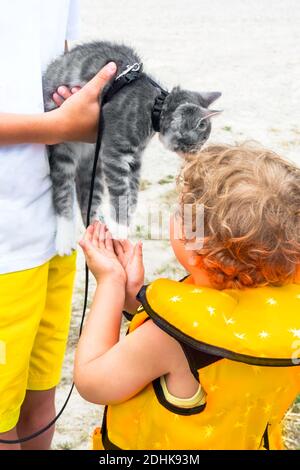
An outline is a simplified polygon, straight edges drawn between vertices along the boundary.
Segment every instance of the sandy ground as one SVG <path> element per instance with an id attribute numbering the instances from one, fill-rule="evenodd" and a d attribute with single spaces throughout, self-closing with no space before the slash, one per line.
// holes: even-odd
<path id="1" fill-rule="evenodd" d="M 141 53 L 146 68 L 169 88 L 177 84 L 196 90 L 219 90 L 223 92 L 223 96 L 217 106 L 225 110 L 222 116 L 215 120 L 211 141 L 226 142 L 239 142 L 247 140 L 257 140 L 300 164 L 300 89 L 299 85 L 300 69 L 300 10 L 298 0 L 229 0 L 225 2 L 216 0 L 120 0 L 116 3 L 109 0 L 82 0 L 82 41 L 94 39 L 107 39 L 125 42 L 134 46 Z M 166 204 L 174 200 L 174 178 L 180 165 L 179 158 L 163 149 L 156 137 L 149 146 L 144 157 L 143 176 L 139 215 L 147 205 Z M 99 407 L 84 402 L 75 391 L 66 411 L 58 424 L 53 447 L 57 449 L 89 449 L 89 436 L 94 426 L 99 425 L 102 411 Z M 135 234 L 144 240 L 145 262 L 148 279 L 162 275 L 177 278 L 182 274 L 174 260 L 167 241 L 147 240 L 147 221 L 140 215 L 136 219 Z M 84 265 L 82 256 L 79 257 L 73 317 L 69 343 L 63 373 L 63 378 L 57 394 L 58 409 L 66 397 L 71 382 L 73 354 L 78 332 L 84 291 L 83 274 Z M 287 421 L 287 446 L 300 448 L 300 442 L 295 444 L 296 435 L 300 435 L 299 404 L 295 406 Z"/>

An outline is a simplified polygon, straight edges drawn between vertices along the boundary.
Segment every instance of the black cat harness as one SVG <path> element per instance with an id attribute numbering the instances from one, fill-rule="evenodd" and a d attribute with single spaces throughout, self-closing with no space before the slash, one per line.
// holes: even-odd
<path id="1" fill-rule="evenodd" d="M 160 118 L 164 102 L 169 93 L 163 89 L 160 85 L 142 72 L 143 64 L 141 63 L 136 63 L 128 67 L 116 77 L 106 92 L 102 97 L 101 102 L 103 106 L 112 99 L 115 94 L 120 91 L 123 87 L 128 85 L 137 80 L 143 76 L 146 77 L 151 84 L 160 91 L 160 92 L 155 101 L 152 112 L 152 121 L 154 132 L 160 132 Z M 98 127 L 97 141 L 95 150 L 92 175 L 91 179 L 89 199 L 86 224 L 87 228 L 90 224 L 90 217 L 92 204 L 97 167 L 105 124 L 103 114 L 100 108 Z M 53 426 L 63 413 L 71 397 L 74 387 L 74 382 L 61 409 L 55 418 L 43 428 L 28 436 L 14 440 L 4 440 L 0 439 L 0 444 L 20 444 L 34 439 L 47 431 Z M 81 335 L 87 307 L 88 298 L 89 276 L 89 271 L 86 264 L 85 281 L 85 290 L 83 310 L 79 333 L 79 337 Z"/>
<path id="2" fill-rule="evenodd" d="M 160 119 L 162 110 L 165 100 L 169 93 L 165 90 L 156 82 L 152 79 L 144 74 L 143 73 L 143 63 L 136 63 L 128 67 L 123 72 L 118 75 L 105 94 L 102 99 L 102 105 L 103 105 L 110 101 L 114 95 L 124 87 L 144 76 L 154 87 L 160 91 L 160 94 L 156 98 L 153 106 L 151 119 L 154 132 L 160 132 Z"/>

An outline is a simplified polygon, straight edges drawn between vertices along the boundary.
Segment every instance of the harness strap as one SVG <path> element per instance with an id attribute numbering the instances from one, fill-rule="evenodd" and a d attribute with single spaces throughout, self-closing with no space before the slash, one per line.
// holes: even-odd
<path id="1" fill-rule="evenodd" d="M 152 77 L 147 76 L 148 81 L 156 88 L 160 90 L 160 94 L 156 97 L 152 111 L 152 125 L 155 132 L 160 132 L 160 122 L 162 110 L 165 100 L 169 94 L 170 93 L 163 88 L 155 81 L 151 78 Z"/>
<path id="2" fill-rule="evenodd" d="M 114 81 L 104 96 L 102 100 L 102 105 L 106 104 L 107 102 L 111 100 L 116 93 L 121 90 L 124 86 L 128 85 L 142 76 L 140 70 L 132 70 L 126 74 L 121 76 Z"/>
<path id="3" fill-rule="evenodd" d="M 162 90 L 160 94 L 156 98 L 152 112 L 152 122 L 153 128 L 155 132 L 160 132 L 160 123 L 162 110 L 165 100 L 167 97 L 169 93 L 164 90 Z"/>

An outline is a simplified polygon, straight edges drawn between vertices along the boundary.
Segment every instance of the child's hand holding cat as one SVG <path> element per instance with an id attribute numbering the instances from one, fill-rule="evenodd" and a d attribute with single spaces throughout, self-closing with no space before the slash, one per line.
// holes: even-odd
<path id="1" fill-rule="evenodd" d="M 0 145 L 5 145 L 31 143 L 37 143 L 53 145 L 61 142 L 68 141 L 95 142 L 97 133 L 97 126 L 99 114 L 99 97 L 104 87 L 114 76 L 116 72 L 116 66 L 113 62 L 103 68 L 97 75 L 80 90 L 75 93 L 63 102 L 59 108 L 49 112 L 40 114 L 14 114 L 0 113 Z"/>
<path id="2" fill-rule="evenodd" d="M 53 118 L 58 120 L 58 124 L 61 128 L 62 136 L 61 140 L 66 141 L 95 142 L 97 134 L 97 126 L 99 114 L 99 96 L 107 83 L 115 74 L 117 70 L 115 63 L 111 62 L 104 67 L 96 76 L 81 89 L 76 88 L 77 92 L 70 95 L 61 105 L 58 109 L 53 111 Z"/>
<path id="3" fill-rule="evenodd" d="M 115 254 L 111 233 L 107 230 L 105 225 L 99 222 L 95 222 L 94 224 L 89 226 L 86 231 L 83 239 L 79 243 L 83 250 L 85 255 L 87 264 L 90 270 L 93 274 L 98 284 L 108 280 L 111 283 L 115 282 L 125 287 L 127 277 L 125 270 Z"/>

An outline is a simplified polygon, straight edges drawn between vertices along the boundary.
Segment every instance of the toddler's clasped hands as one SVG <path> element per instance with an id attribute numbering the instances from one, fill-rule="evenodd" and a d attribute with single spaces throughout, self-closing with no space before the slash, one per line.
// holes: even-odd
<path id="1" fill-rule="evenodd" d="M 106 225 L 97 221 L 88 227 L 83 238 L 79 243 L 84 252 L 87 264 L 90 270 L 98 283 L 109 280 L 109 282 L 125 287 L 126 291 L 126 296 L 124 308 L 129 311 L 134 311 L 137 307 L 136 295 L 144 283 L 144 275 L 143 252 L 141 241 L 134 245 L 128 240 L 113 240 L 112 236 Z"/>

